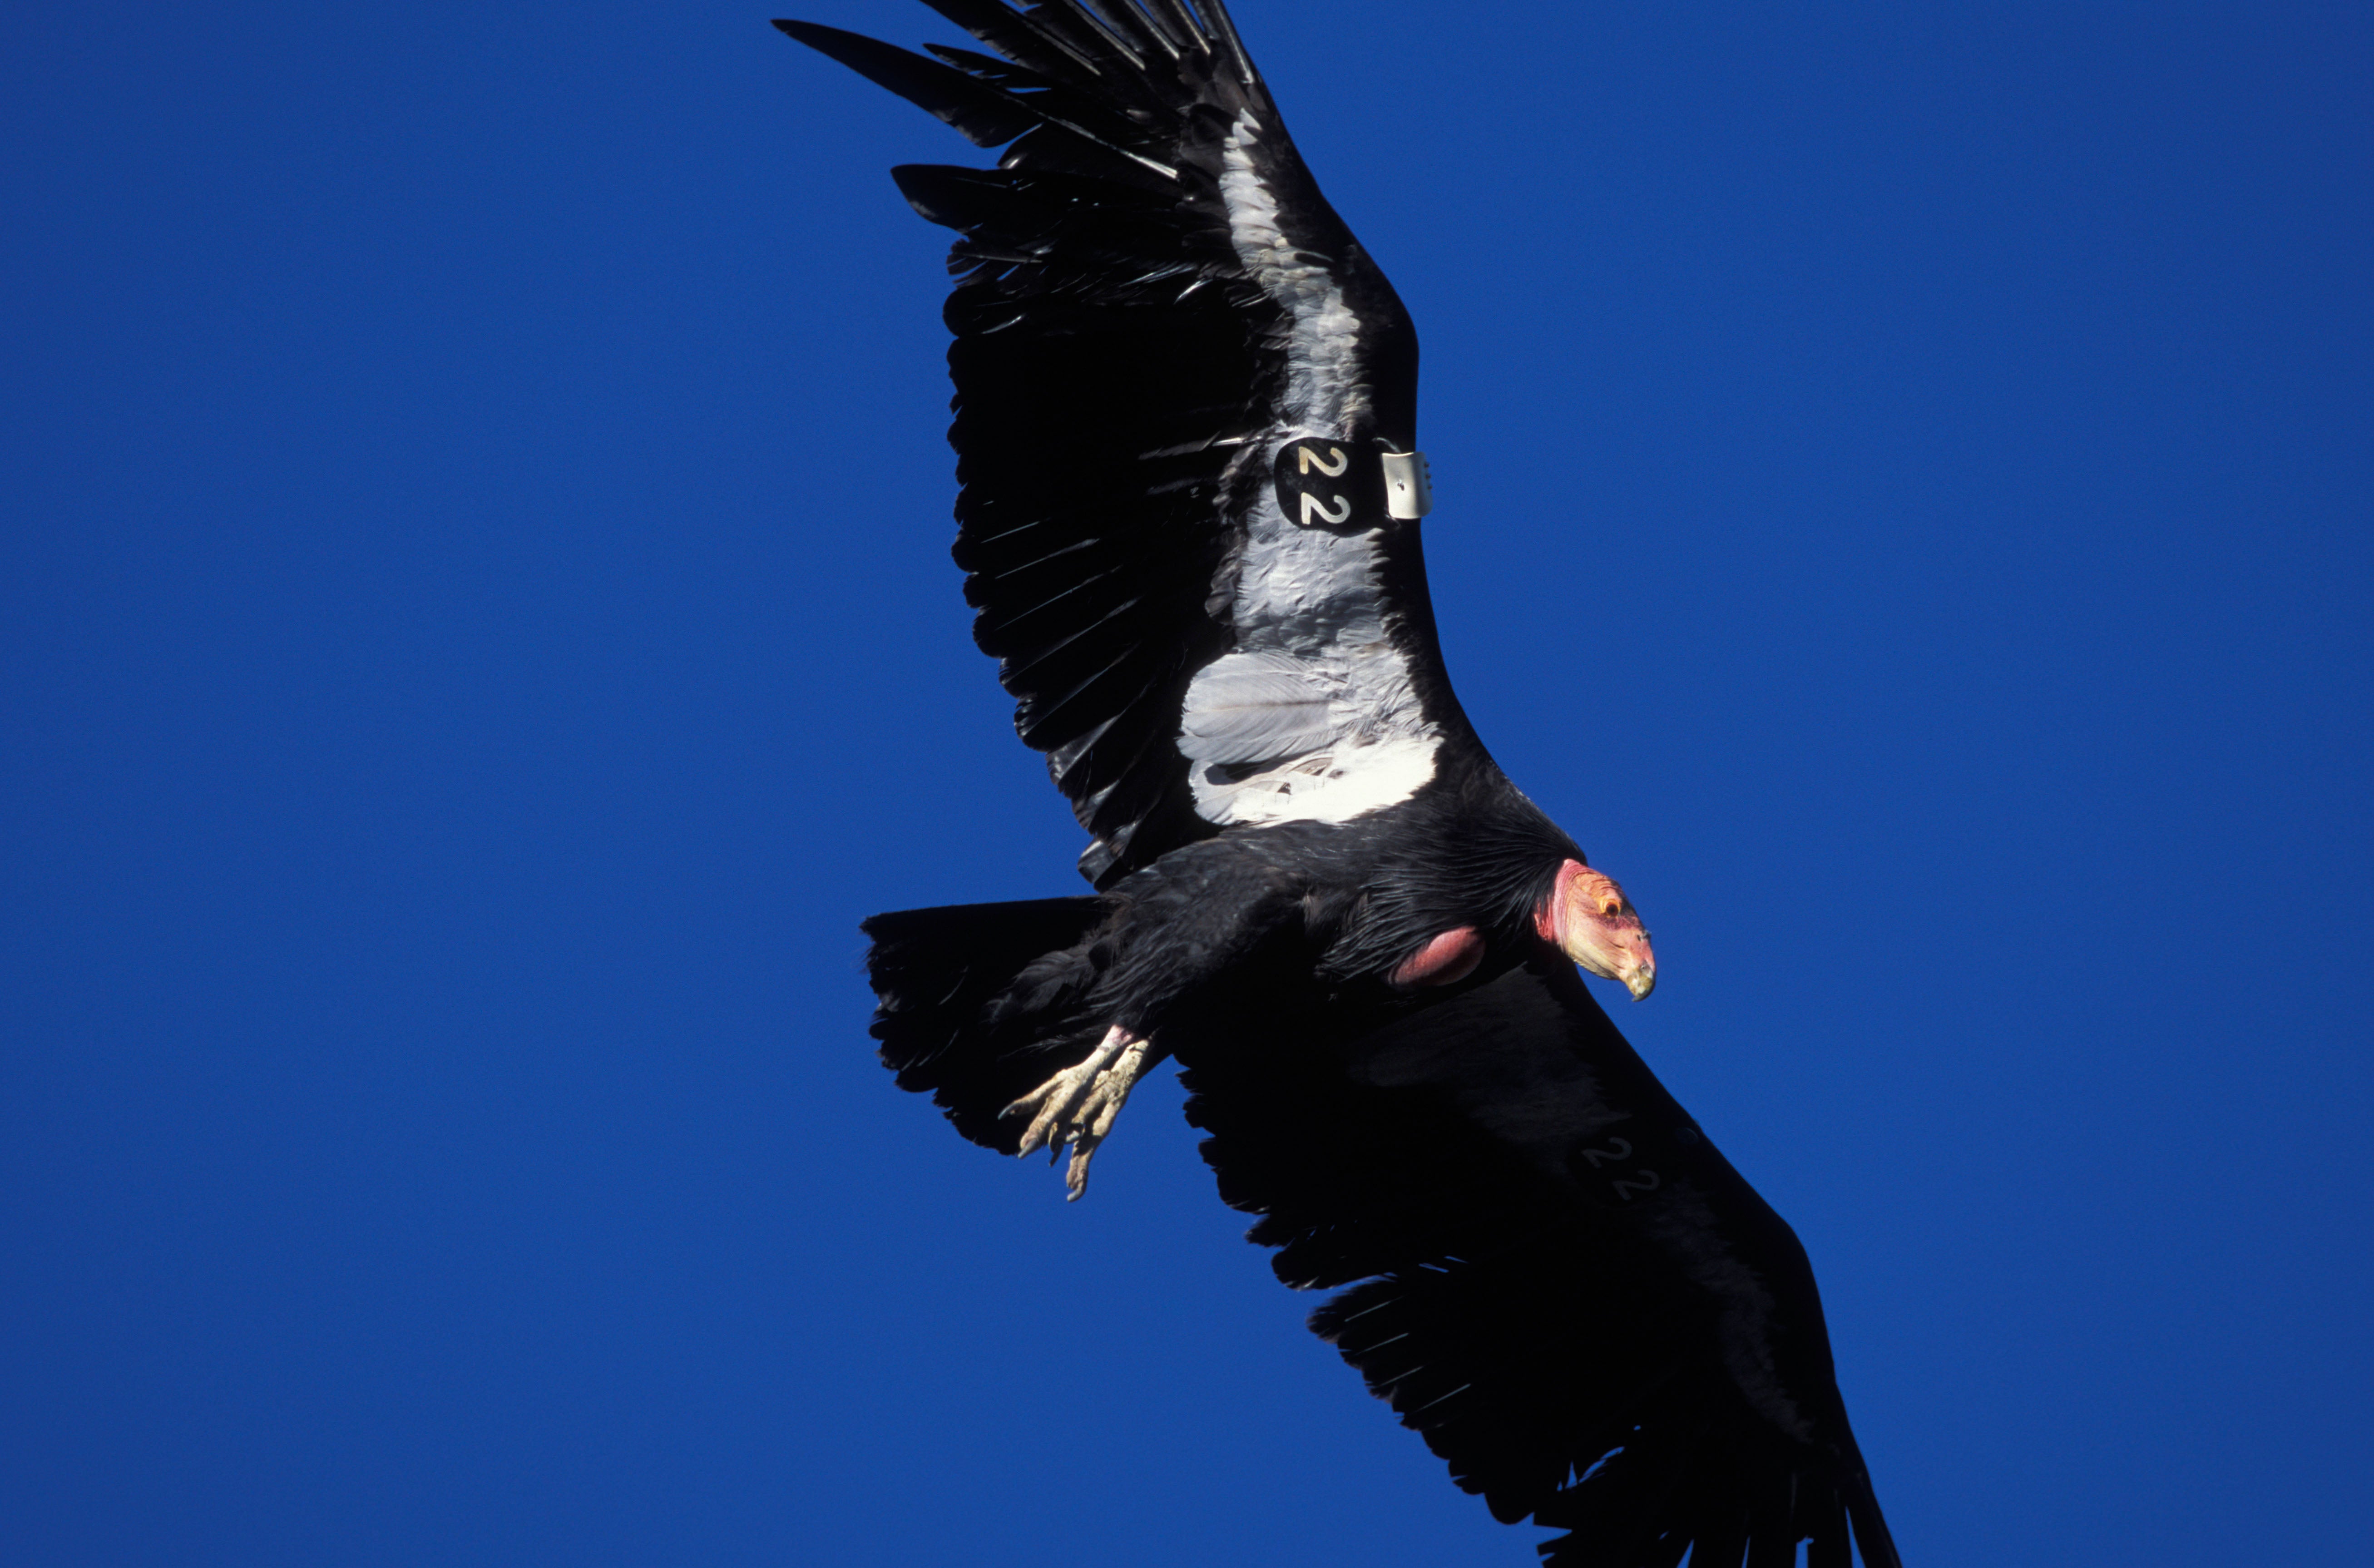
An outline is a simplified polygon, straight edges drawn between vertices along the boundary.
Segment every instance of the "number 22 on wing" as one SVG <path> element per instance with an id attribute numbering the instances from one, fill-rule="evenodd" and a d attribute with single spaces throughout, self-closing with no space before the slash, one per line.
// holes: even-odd
<path id="1" fill-rule="evenodd" d="M 1635 1196 L 1656 1191 L 1662 1185 L 1661 1177 L 1652 1170 L 1642 1168 L 1634 1175 L 1615 1177 L 1610 1184 L 1622 1200 L 1628 1202 Z M 1634 1147 L 1625 1138 L 1611 1137 L 1605 1149 L 1583 1147 L 1576 1151 L 1595 1171 L 1604 1163 L 1625 1161 L 1632 1156 Z"/>
<path id="2" fill-rule="evenodd" d="M 1306 491 L 1300 497 L 1300 525 L 1310 526 L 1317 520 L 1339 525 L 1348 520 L 1352 504 L 1349 496 L 1334 497 L 1336 510 L 1332 512 L 1315 494 Z M 1298 471 L 1306 477 L 1314 470 L 1329 478 L 1342 477 L 1348 466 L 1348 456 L 1341 447 L 1329 447 L 1328 452 L 1334 460 L 1333 465 L 1307 445 L 1297 447 Z"/>

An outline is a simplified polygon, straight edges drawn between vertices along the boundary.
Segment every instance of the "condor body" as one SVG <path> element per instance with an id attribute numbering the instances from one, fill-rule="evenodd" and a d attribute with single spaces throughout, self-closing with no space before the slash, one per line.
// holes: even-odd
<path id="1" fill-rule="evenodd" d="M 928 0 L 991 52 L 932 45 L 927 57 L 811 22 L 776 25 L 1001 153 L 995 168 L 901 167 L 893 175 L 919 213 L 960 233 L 950 256 L 959 561 L 979 641 L 1090 840 L 1079 865 L 1096 890 L 1079 897 L 901 912 L 866 921 L 882 1054 L 904 1088 L 931 1093 L 965 1137 L 1007 1153 L 1069 1147 L 1075 1197 L 1136 1081 L 1166 1057 L 1181 1062 L 1224 1200 L 1248 1212 L 1287 1284 L 1339 1291 L 1311 1322 L 1498 1516 L 1563 1528 L 1543 1550 L 1553 1564 L 1739 1564 L 1898 1562 L 1839 1399 L 1817 1295 L 1802 1247 L 1629 1049 L 1575 973 L 1578 964 L 1645 997 L 1656 981 L 1649 935 L 1621 890 L 1499 772 L 1445 677 L 1423 569 L 1415 330 L 1391 286 L 1321 195 L 1218 0 Z"/>

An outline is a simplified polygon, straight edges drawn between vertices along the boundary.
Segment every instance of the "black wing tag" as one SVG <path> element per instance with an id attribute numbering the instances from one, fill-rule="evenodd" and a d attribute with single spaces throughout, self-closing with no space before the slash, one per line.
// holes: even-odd
<path id="1" fill-rule="evenodd" d="M 1372 448 L 1308 437 L 1289 442 L 1279 452 L 1275 469 L 1275 490 L 1281 510 L 1289 522 L 1305 526 L 1372 527 L 1388 521 L 1386 477 L 1377 454 Z"/>

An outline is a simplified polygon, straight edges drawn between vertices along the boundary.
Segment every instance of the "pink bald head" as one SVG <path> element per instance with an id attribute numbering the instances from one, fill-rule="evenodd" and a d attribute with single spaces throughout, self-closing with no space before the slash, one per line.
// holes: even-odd
<path id="1" fill-rule="evenodd" d="M 1561 867 L 1553 891 L 1535 913 L 1536 931 L 1589 973 L 1624 984 L 1636 999 L 1645 999 L 1655 984 L 1655 965 L 1648 931 L 1615 880 L 1576 860 L 1568 858 Z"/>

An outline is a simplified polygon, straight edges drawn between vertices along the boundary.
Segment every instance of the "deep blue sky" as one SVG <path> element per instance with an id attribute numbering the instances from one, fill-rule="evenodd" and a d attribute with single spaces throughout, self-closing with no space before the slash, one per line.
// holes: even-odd
<path id="1" fill-rule="evenodd" d="M 770 32 L 762 5 L 175 6 L 83 1 L 0 12 L 0 311 L 6 566 L 0 573 L 0 1528 L 10 1564 L 471 1565 L 1511 1563 L 1532 1561 L 1315 1340 L 1210 1189 L 1169 1081 L 1133 1102 L 1088 1197 L 965 1145 L 871 1060 L 855 921 L 877 908 L 1072 891 L 1078 836 L 969 642 L 948 543 L 939 232 L 903 208 L 886 165 L 978 156 L 936 124 Z M 1325 189 L 1393 277 L 1423 333 L 1434 584 L 1453 675 L 1500 760 L 1635 894 L 1658 933 L 1661 988 L 1618 1020 L 1813 1254 L 1851 1409 L 1907 1558 L 1917 1565 L 2351 1562 L 2365 1551 L 2369 1377 L 2369 852 L 2374 20 L 2345 4 L 1480 6 L 1241 0 L 1240 19 Z M 801 13 L 911 42 L 954 34 L 919 5 L 817 0 Z"/>

